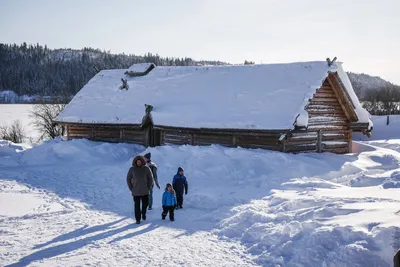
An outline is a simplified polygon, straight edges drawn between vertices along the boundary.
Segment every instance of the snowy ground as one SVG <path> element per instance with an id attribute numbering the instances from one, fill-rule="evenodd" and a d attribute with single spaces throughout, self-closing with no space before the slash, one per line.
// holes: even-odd
<path id="1" fill-rule="evenodd" d="M 28 137 L 26 141 L 30 143 L 37 141 L 40 135 L 32 125 L 33 120 L 30 116 L 31 111 L 34 105 L 32 104 L 0 104 L 0 126 L 7 125 L 11 125 L 14 121 L 19 120 L 21 123 Z"/>
<path id="2" fill-rule="evenodd" d="M 372 140 L 356 144 L 365 151 L 347 155 L 319 154 L 302 154 L 294 155 L 258 150 L 226 148 L 218 146 L 203 147 L 169 146 L 146 149 L 135 145 L 98 143 L 81 140 L 66 141 L 50 141 L 34 147 L 0 141 L 0 266 L 256 266 L 390 266 L 395 248 L 400 248 L 400 131 L 399 116 L 391 116 L 390 124 L 386 127 L 386 118 L 374 117 L 374 134 Z M 170 182 L 178 166 L 185 168 L 189 181 L 189 194 L 185 197 L 184 210 L 177 211 L 176 222 L 161 221 L 161 190 L 155 190 L 155 209 L 148 212 L 148 220 L 138 227 L 133 221 L 133 202 L 124 180 L 134 154 L 149 152 L 159 166 L 161 185 Z M 12 105 L 20 111 L 29 105 Z M 14 117 L 11 113 L 1 119 Z"/>
<path id="3" fill-rule="evenodd" d="M 394 237 L 400 218 L 400 150 L 370 146 L 370 151 L 352 155 L 310 154 L 291 155 L 276 152 L 218 147 L 167 146 L 147 149 L 159 166 L 161 185 L 170 182 L 178 166 L 184 167 L 189 181 L 189 194 L 185 197 L 184 209 L 177 211 L 176 222 L 161 221 L 161 190 L 155 190 L 155 209 L 148 212 L 148 221 L 138 226 L 133 221 L 133 203 L 125 182 L 125 176 L 134 155 L 145 152 L 143 147 L 130 145 L 98 143 L 81 140 L 67 141 L 51 141 L 21 152 L 25 148 L 4 142 L 0 143 L 0 266 L 241 266 L 390 266 L 396 241 Z M 387 142 L 376 143 L 385 147 Z"/>

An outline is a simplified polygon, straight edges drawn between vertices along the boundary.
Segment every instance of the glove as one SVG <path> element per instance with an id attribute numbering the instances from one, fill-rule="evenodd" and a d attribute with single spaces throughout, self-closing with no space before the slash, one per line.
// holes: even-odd
<path id="1" fill-rule="evenodd" d="M 185 194 L 186 196 L 188 192 L 186 190 Z"/>
<path id="2" fill-rule="evenodd" d="M 161 186 L 157 185 L 157 188 L 160 189 L 160 187 Z"/>

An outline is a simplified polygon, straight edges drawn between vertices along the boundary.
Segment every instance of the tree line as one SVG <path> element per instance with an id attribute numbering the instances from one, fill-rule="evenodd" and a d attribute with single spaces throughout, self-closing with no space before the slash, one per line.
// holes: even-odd
<path id="1" fill-rule="evenodd" d="M 23 43 L 21 44 L 0 44 L 0 103 L 6 103 L 11 102 L 11 96 L 2 93 L 9 90 L 16 94 L 14 102 L 41 102 L 54 103 L 67 102 L 95 75 L 97 70 L 106 69 L 125 69 L 133 64 L 151 62 L 158 66 L 182 66 L 205 65 L 223 65 L 228 63 L 217 61 L 197 61 L 187 57 L 183 58 L 162 57 L 157 54 L 148 53 L 144 55 L 124 54 L 113 54 L 107 51 L 87 47 L 78 50 L 70 49 L 50 49 L 46 46 Z M 349 78 L 357 95 L 367 110 L 373 114 L 394 114 L 400 111 L 400 87 L 385 81 L 378 77 L 374 77 L 364 74 L 349 73 Z M 254 61 L 247 61 L 243 64 L 254 64 Z M 28 96 L 23 98 L 18 96 Z"/>
<path id="2" fill-rule="evenodd" d="M 216 61 L 196 61 L 190 58 L 182 58 L 162 57 L 157 54 L 148 53 L 144 55 L 122 54 L 112 54 L 108 51 L 104 51 L 87 47 L 80 50 L 66 49 L 50 49 L 46 46 L 38 44 L 34 45 L 24 43 L 20 45 L 14 44 L 0 44 L 0 91 L 12 91 L 19 95 L 51 97 L 72 96 L 76 94 L 96 73 L 96 69 L 125 69 L 133 64 L 138 63 L 152 62 L 159 66 L 187 66 L 207 64 L 214 65 L 221 65 L 227 63 Z"/>

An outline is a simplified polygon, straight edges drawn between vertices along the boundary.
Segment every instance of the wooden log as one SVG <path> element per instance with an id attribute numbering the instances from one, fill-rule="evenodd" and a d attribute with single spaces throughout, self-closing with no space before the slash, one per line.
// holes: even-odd
<path id="1" fill-rule="evenodd" d="M 308 131 L 316 131 L 321 130 L 326 131 L 343 130 L 348 130 L 348 127 L 346 126 L 335 126 L 319 125 L 312 125 L 308 127 Z"/>
<path id="2" fill-rule="evenodd" d="M 323 140 L 322 145 L 324 149 L 329 149 L 344 148 L 348 149 L 348 144 L 349 146 L 348 142 L 344 142 L 328 141 L 324 141 Z"/>
<path id="3" fill-rule="evenodd" d="M 329 86 L 327 87 L 323 86 L 315 91 L 317 92 L 315 93 L 334 93 L 331 87 Z"/>
<path id="4" fill-rule="evenodd" d="M 328 148 L 330 149 L 326 149 L 324 152 L 334 153 L 337 154 L 344 154 L 349 153 L 348 148 Z"/>
<path id="5" fill-rule="evenodd" d="M 323 103 L 328 105 L 332 103 L 339 103 L 337 99 L 331 98 L 313 98 L 308 102 L 311 104 L 319 104 Z"/>
<path id="6" fill-rule="evenodd" d="M 258 149 L 264 149 L 268 150 L 279 151 L 280 149 L 280 144 L 278 145 L 273 146 L 269 145 L 255 144 L 246 144 L 242 145 L 237 146 L 243 148 Z"/>
<path id="7" fill-rule="evenodd" d="M 339 113 L 332 113 L 316 112 L 308 112 L 309 116 L 309 118 L 325 116 L 328 117 L 341 117 L 341 118 L 345 117 L 344 113 L 343 112 Z"/>
<path id="8" fill-rule="evenodd" d="M 332 90 L 329 92 L 318 92 L 317 90 L 317 92 L 313 94 L 313 98 L 327 98 L 336 99 L 336 97 L 333 91 Z"/>
<path id="9" fill-rule="evenodd" d="M 317 102 L 311 100 L 308 104 L 307 109 L 342 109 L 339 102 L 333 102 L 335 101 L 325 103 Z"/>
<path id="10" fill-rule="evenodd" d="M 71 134 L 70 133 L 69 138 L 73 139 L 76 138 L 80 138 L 91 139 L 91 135 L 89 134 Z"/>
<path id="11" fill-rule="evenodd" d="M 317 149 L 316 144 L 311 144 L 313 145 L 299 145 L 291 146 L 287 145 L 286 147 L 286 151 L 288 152 L 292 152 L 309 151 L 316 151 Z"/>
<path id="12" fill-rule="evenodd" d="M 326 121 L 325 123 L 323 122 L 317 121 L 319 122 L 309 122 L 308 124 L 308 128 L 310 128 L 312 126 L 320 126 L 322 127 L 326 125 L 333 126 L 348 126 L 348 123 L 345 121 Z"/>
<path id="13" fill-rule="evenodd" d="M 247 142 L 264 143 L 275 143 L 279 141 L 279 138 L 257 138 L 250 136 L 241 136 L 237 138 L 237 143 Z"/>
<path id="14" fill-rule="evenodd" d="M 286 140 L 286 144 L 293 144 L 310 143 L 315 143 L 317 140 L 317 136 L 313 137 L 302 137 L 304 138 L 300 137 L 292 138 Z"/>

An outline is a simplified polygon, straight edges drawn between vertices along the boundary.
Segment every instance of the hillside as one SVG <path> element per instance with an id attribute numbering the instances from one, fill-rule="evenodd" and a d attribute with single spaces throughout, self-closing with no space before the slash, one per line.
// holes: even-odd
<path id="1" fill-rule="evenodd" d="M 197 61 L 190 58 L 178 58 L 162 57 L 156 54 L 149 53 L 141 56 L 136 55 L 114 54 L 104 51 L 98 49 L 86 48 L 80 50 L 64 49 L 57 49 L 53 50 L 41 45 L 28 45 L 25 43 L 21 45 L 16 45 L 0 44 L 0 94 L 0 102 L 18 102 L 31 99 L 27 96 L 64 96 L 69 97 L 75 95 L 96 73 L 95 67 L 99 70 L 104 69 L 122 69 L 127 68 L 135 63 L 152 62 L 159 66 L 170 65 L 185 66 L 206 64 L 211 65 L 226 64 L 222 62 L 212 61 Z"/>
<path id="2" fill-rule="evenodd" d="M 34 102 L 43 97 L 49 101 L 53 98 L 58 97 L 66 98 L 67 100 L 77 93 L 96 73 L 95 67 L 100 70 L 103 69 L 122 69 L 127 68 L 135 63 L 152 62 L 159 66 L 173 65 L 180 66 L 203 65 L 220 65 L 229 63 L 214 61 L 198 61 L 188 57 L 182 58 L 161 57 L 157 54 L 136 55 L 116 54 L 91 48 L 84 48 L 79 50 L 69 49 L 50 49 L 46 46 L 36 45 L 28 45 L 24 43 L 20 45 L 12 44 L 0 44 L 0 103 Z M 370 90 L 378 90 L 386 86 L 392 84 L 380 78 L 364 74 L 349 73 L 350 79 L 359 98 L 363 99 Z M 396 87 L 400 90 L 400 86 Z"/>
<path id="3" fill-rule="evenodd" d="M 348 72 L 349 77 L 351 81 L 353 87 L 357 95 L 361 100 L 365 98 L 367 95 L 369 91 L 378 90 L 385 88 L 392 87 L 393 87 L 399 91 L 400 91 L 400 86 L 392 84 L 392 83 L 381 78 L 377 76 L 373 76 L 366 74 L 363 73 L 359 74 L 351 72 Z"/>

